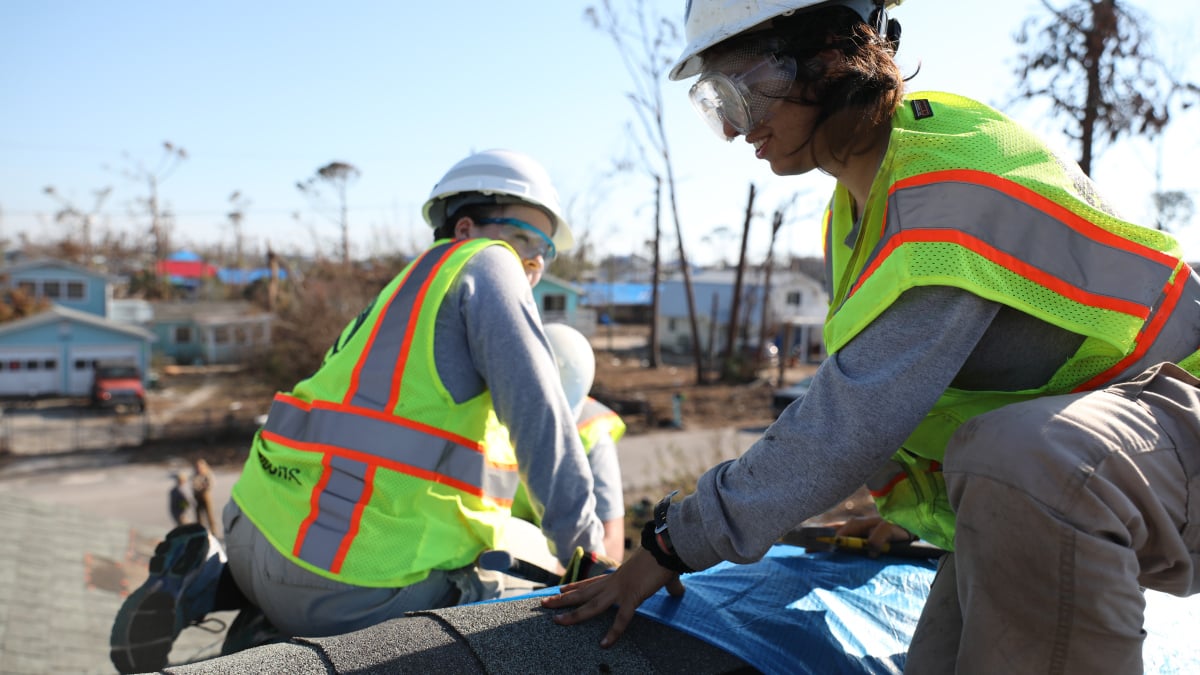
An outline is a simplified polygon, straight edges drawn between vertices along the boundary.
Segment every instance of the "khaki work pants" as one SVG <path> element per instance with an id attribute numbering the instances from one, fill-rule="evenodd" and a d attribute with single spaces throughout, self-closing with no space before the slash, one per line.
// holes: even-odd
<path id="1" fill-rule="evenodd" d="M 1013 405 L 973 418 L 956 432 L 947 448 L 944 475 L 957 520 L 955 552 L 941 564 L 911 644 L 904 672 L 914 675 L 957 673 L 974 675 L 1026 673 L 1051 674 L 1141 674 L 1145 587 L 1184 597 L 1200 589 L 1200 381 L 1172 364 L 1160 364 L 1131 381 L 1096 392 L 1045 398 Z"/>
<path id="2" fill-rule="evenodd" d="M 290 636 L 319 637 L 342 634 L 401 617 L 408 612 L 439 608 L 500 597 L 504 587 L 498 573 L 480 571 L 473 566 L 457 570 L 432 570 L 425 580 L 402 588 L 373 588 L 356 586 L 329 579 L 304 569 L 280 554 L 232 499 L 226 505 L 223 515 L 226 532 L 226 547 L 229 568 L 241 592 L 258 607 L 282 634 Z"/>

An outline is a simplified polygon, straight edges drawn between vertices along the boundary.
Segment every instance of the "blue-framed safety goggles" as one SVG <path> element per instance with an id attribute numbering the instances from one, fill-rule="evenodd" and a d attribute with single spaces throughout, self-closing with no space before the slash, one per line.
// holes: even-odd
<path id="1" fill-rule="evenodd" d="M 501 239 L 513 246 L 522 259 L 529 259 L 540 256 L 547 262 L 556 257 L 556 248 L 551 239 L 542 230 L 531 224 L 518 219 L 505 217 L 479 219 L 475 222 L 479 225 L 502 225 Z M 529 233 L 537 234 L 536 238 L 532 237 Z"/>

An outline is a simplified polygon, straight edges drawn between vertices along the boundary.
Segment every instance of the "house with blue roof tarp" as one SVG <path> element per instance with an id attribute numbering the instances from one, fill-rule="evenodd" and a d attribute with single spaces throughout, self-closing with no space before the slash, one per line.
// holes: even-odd
<path id="1" fill-rule="evenodd" d="M 649 283 L 619 282 L 590 282 L 583 285 L 583 305 L 592 309 L 596 313 L 598 323 L 648 324 L 651 319 L 653 296 L 653 285 Z"/>

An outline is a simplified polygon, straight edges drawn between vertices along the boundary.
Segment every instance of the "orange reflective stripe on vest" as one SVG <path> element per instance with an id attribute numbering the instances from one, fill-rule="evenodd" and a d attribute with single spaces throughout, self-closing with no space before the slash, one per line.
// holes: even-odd
<path id="1" fill-rule="evenodd" d="M 310 511 L 300 526 L 292 552 L 298 559 L 337 574 L 359 530 L 363 511 L 373 492 L 377 469 L 383 469 L 446 485 L 507 509 L 519 483 L 516 464 L 490 462 L 481 443 L 395 414 L 418 315 L 432 281 L 445 261 L 463 242 L 435 246 L 415 261 L 374 325 L 356 366 L 342 404 L 323 401 L 308 402 L 286 394 L 277 394 L 262 432 L 263 439 L 298 451 L 322 454 L 323 474 L 311 492 Z"/>
<path id="2" fill-rule="evenodd" d="M 454 243 L 439 245 L 427 251 L 413 263 L 405 279 L 422 279 L 422 284 L 401 283 L 387 305 L 386 312 L 376 324 L 355 370 L 345 403 L 378 411 L 391 411 L 400 395 L 400 386 L 417 322 L 412 319 L 425 297 L 429 285 L 446 259 L 468 239 Z"/>
<path id="3" fill-rule="evenodd" d="M 1133 351 L 1117 364 L 1077 387 L 1077 391 L 1090 390 L 1134 375 L 1170 356 L 1198 349 L 1196 330 L 1189 314 L 1174 314 L 1172 310 L 1181 302 L 1200 303 L 1200 284 L 1188 283 L 1193 271 L 1176 257 L 1117 236 L 1026 187 L 985 172 L 969 170 L 937 171 L 898 181 L 891 189 L 879 245 L 872 253 L 847 297 L 852 296 L 893 251 L 909 242 L 950 242 L 1080 304 L 1130 315 L 1143 320 Z M 992 220 L 961 219 L 959 212 L 992 213 Z M 1099 269 L 1121 269 L 1120 275 L 1093 273 Z M 903 223 L 921 223 L 920 227 L 904 228 Z"/>

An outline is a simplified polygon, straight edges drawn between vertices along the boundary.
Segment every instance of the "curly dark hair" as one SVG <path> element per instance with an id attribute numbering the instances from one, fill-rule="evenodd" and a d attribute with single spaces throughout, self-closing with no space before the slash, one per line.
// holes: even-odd
<path id="1" fill-rule="evenodd" d="M 849 156 L 865 151 L 872 142 L 870 131 L 887 124 L 902 99 L 905 80 L 894 58 L 895 44 L 886 37 L 881 36 L 854 11 L 844 6 L 831 6 L 772 19 L 766 29 L 754 31 L 717 46 L 717 51 L 735 47 L 743 41 L 772 42 L 779 54 L 794 57 L 797 67 L 795 81 L 802 93 L 785 96 L 782 100 L 815 107 L 818 112 L 812 135 L 823 126 L 836 160 L 845 161 Z M 843 58 L 830 60 L 821 55 L 828 50 L 837 50 Z M 811 146 L 812 136 L 805 143 Z"/>

